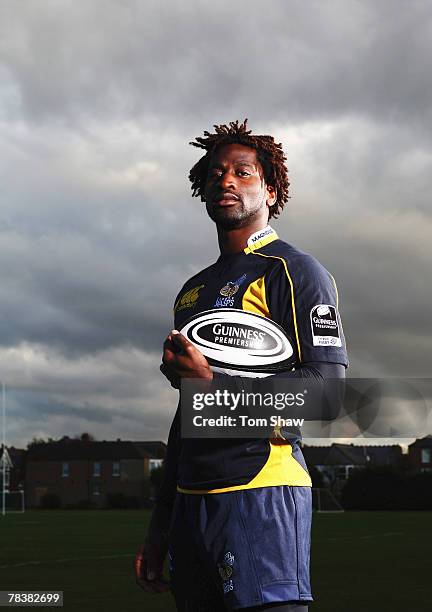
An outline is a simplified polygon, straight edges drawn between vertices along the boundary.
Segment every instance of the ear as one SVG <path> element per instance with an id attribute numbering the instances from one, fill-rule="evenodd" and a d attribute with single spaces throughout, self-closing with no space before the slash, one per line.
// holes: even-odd
<path id="1" fill-rule="evenodd" d="M 276 191 L 274 187 L 266 184 L 267 197 L 266 201 L 268 209 L 269 208 L 274 205 L 277 199 L 277 195 Z"/>

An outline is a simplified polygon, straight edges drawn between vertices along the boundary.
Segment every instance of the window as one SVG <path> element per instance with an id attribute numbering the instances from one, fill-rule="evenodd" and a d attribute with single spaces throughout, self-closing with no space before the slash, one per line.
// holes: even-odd
<path id="1" fill-rule="evenodd" d="M 157 468 L 158 468 L 162 467 L 163 463 L 163 459 L 150 459 L 149 462 L 149 468 L 150 472 Z"/>
<path id="2" fill-rule="evenodd" d="M 100 477 L 101 473 L 101 463 L 99 462 L 94 462 L 93 467 L 93 476 L 96 477 Z"/>
<path id="3" fill-rule="evenodd" d="M 422 449 L 421 452 L 421 462 L 424 463 L 431 463 L 431 459 L 432 451 L 431 449 Z"/>
<path id="4" fill-rule="evenodd" d="M 69 477 L 69 463 L 67 462 L 63 462 L 62 465 L 62 477 Z"/>
<path id="5" fill-rule="evenodd" d="M 352 470 L 356 467 L 352 465 L 346 465 L 344 466 L 339 466 L 337 469 L 337 478 L 340 480 L 347 480 L 349 477 Z"/>
<path id="6" fill-rule="evenodd" d="M 100 487 L 100 483 L 98 482 L 94 482 L 92 485 L 92 493 L 95 497 L 96 496 L 100 495 L 100 491 L 101 491 Z"/>
<path id="7" fill-rule="evenodd" d="M 120 475 L 120 462 L 118 461 L 114 461 L 112 465 L 112 476 L 115 477 L 119 477 Z"/>
<path id="8" fill-rule="evenodd" d="M 2 483 L 4 486 L 4 490 L 7 491 L 9 490 L 10 480 L 10 470 L 6 468 L 4 476 L 3 475 L 2 470 L 0 470 L 2 479 Z"/>

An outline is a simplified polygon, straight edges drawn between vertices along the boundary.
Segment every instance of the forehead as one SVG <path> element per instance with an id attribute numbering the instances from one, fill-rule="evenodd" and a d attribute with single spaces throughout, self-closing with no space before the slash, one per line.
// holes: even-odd
<path id="1" fill-rule="evenodd" d="M 219 147 L 212 155 L 210 161 L 211 166 L 218 164 L 248 163 L 260 166 L 259 162 L 257 158 L 257 153 L 255 149 L 241 144 L 237 144 L 230 144 Z"/>

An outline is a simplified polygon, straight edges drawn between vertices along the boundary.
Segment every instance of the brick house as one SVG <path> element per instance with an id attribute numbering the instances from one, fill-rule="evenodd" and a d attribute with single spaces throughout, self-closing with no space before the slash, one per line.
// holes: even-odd
<path id="1" fill-rule="evenodd" d="M 3 465 L 3 457 L 8 469 L 6 470 L 7 481 L 5 477 L 5 488 L 9 491 L 15 491 L 20 489 L 23 485 L 25 470 L 25 459 L 26 451 L 22 449 L 18 449 L 12 446 L 5 449 L 5 453 L 3 456 L 3 445 L 0 445 L 0 489 L 3 485 L 3 473 L 2 469 Z"/>
<path id="2" fill-rule="evenodd" d="M 423 438 L 417 440 L 408 446 L 408 463 L 411 469 L 420 472 L 432 472 L 432 435 L 429 434 Z"/>
<path id="3" fill-rule="evenodd" d="M 304 445 L 302 449 L 307 465 L 316 467 L 318 471 L 322 474 L 325 486 L 332 486 L 337 492 L 348 478 L 352 470 L 365 468 L 368 466 L 401 466 L 403 462 L 402 448 L 398 445 L 393 445 L 383 446 L 344 444 L 334 443 L 330 446 L 310 446 Z"/>
<path id="4" fill-rule="evenodd" d="M 120 494 L 129 498 L 135 498 L 140 505 L 152 494 L 149 479 L 151 470 L 162 465 L 166 452 L 166 445 L 162 442 L 106 441 L 71 439 L 64 437 L 60 441 L 33 445 L 27 450 L 25 487 L 26 503 L 28 507 L 39 507 L 44 495 L 49 494 L 57 496 L 62 506 L 89 505 L 99 507 L 107 507 L 110 496 Z"/>

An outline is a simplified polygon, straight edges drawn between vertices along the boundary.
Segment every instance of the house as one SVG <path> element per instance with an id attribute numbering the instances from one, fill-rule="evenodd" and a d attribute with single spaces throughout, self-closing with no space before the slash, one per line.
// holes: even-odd
<path id="1" fill-rule="evenodd" d="M 429 434 L 423 438 L 417 440 L 408 446 L 408 464 L 412 470 L 422 472 L 432 472 L 432 435 Z"/>
<path id="2" fill-rule="evenodd" d="M 402 464 L 402 448 L 398 445 L 393 445 L 383 446 L 344 444 L 334 443 L 330 446 L 311 446 L 303 445 L 302 449 L 306 463 L 309 467 L 314 466 L 323 476 L 324 484 L 338 490 L 349 477 L 351 471 L 355 469 L 361 469 L 371 465 L 378 466 L 384 466 L 388 465 L 399 466 Z"/>
<path id="3" fill-rule="evenodd" d="M 41 506 L 45 495 L 56 496 L 61 506 L 87 506 L 106 507 L 109 503 L 110 497 L 118 495 L 135 499 L 140 506 L 151 494 L 149 477 L 152 470 L 162 465 L 166 454 L 166 446 L 163 442 L 109 441 L 96 441 L 89 439 L 71 439 L 66 436 L 59 441 L 31 445 L 27 451 L 25 487 L 26 505 L 31 507 Z"/>
<path id="4" fill-rule="evenodd" d="M 4 452 L 3 450 L 3 444 L 0 447 L 0 490 L 3 486 L 3 465 L 6 465 L 5 480 L 5 490 L 10 491 L 16 491 L 22 488 L 24 479 L 25 461 L 26 450 L 15 448 L 14 446 L 6 447 Z"/>

